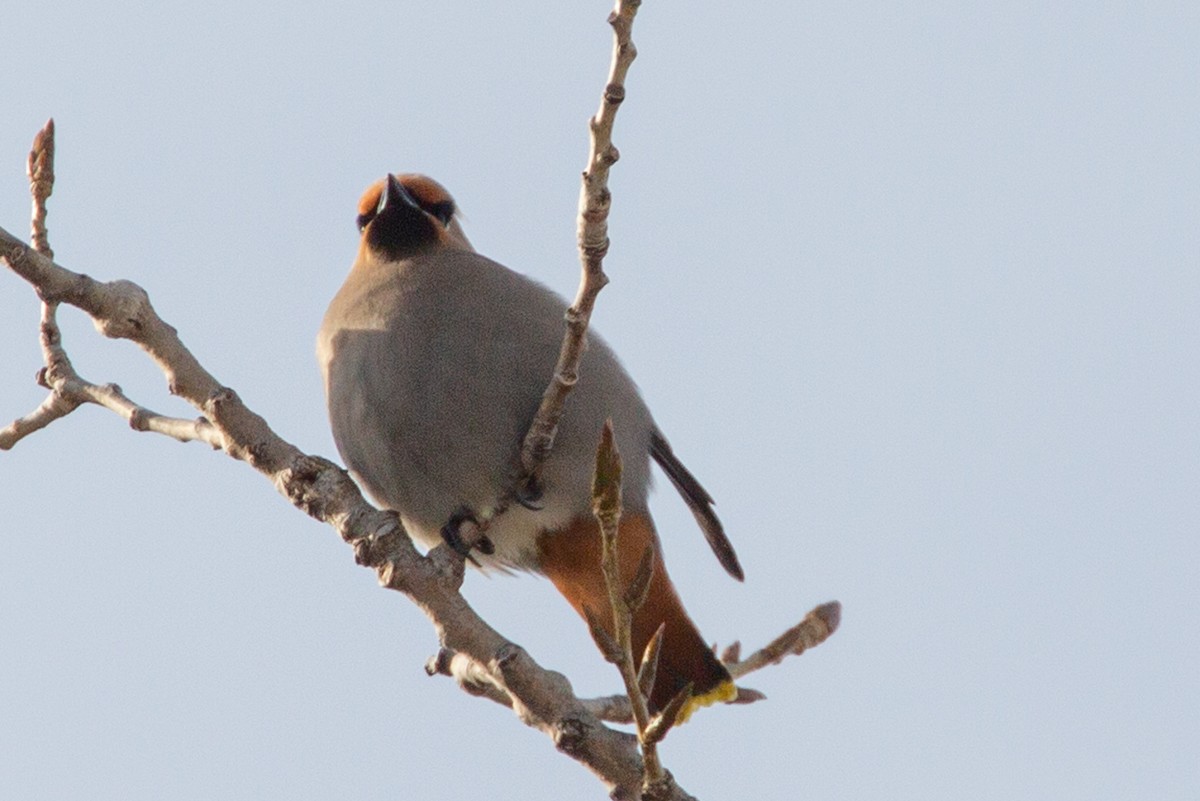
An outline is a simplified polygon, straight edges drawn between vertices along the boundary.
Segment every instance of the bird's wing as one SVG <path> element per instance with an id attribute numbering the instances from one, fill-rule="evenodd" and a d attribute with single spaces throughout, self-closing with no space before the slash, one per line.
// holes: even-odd
<path id="1" fill-rule="evenodd" d="M 650 453 L 670 479 L 693 513 L 703 532 L 707 541 L 721 564 L 730 575 L 740 581 L 744 580 L 744 574 L 732 545 L 713 509 L 713 499 L 693 475 L 676 457 L 670 445 L 660 431 L 654 429 L 651 434 Z"/>

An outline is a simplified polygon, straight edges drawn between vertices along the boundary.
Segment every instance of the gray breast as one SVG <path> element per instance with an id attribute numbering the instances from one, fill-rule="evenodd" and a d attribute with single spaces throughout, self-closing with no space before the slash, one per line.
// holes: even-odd
<path id="1" fill-rule="evenodd" d="M 369 267 L 373 274 L 347 283 L 329 309 L 322 335 L 330 416 L 339 453 L 375 499 L 425 527 L 438 528 L 460 508 L 476 511 L 491 506 L 508 487 L 522 440 L 557 360 L 567 303 L 545 287 L 475 253 L 443 251 L 438 258 Z M 580 381 L 567 401 L 556 445 L 542 472 L 548 506 L 589 515 L 594 450 L 605 418 L 612 418 L 626 468 L 624 488 L 628 509 L 644 509 L 649 475 L 648 454 L 652 420 L 633 382 L 605 343 L 593 334 L 582 365 Z"/>

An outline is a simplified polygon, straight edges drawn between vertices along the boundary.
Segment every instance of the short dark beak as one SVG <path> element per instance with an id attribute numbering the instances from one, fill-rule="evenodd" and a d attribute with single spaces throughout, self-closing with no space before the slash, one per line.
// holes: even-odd
<path id="1" fill-rule="evenodd" d="M 390 205 L 394 206 L 400 204 L 406 205 L 413 208 L 420 208 L 416 202 L 394 174 L 388 173 L 385 190 L 381 193 L 379 202 L 376 212 L 377 216 L 382 215 L 385 209 Z"/>

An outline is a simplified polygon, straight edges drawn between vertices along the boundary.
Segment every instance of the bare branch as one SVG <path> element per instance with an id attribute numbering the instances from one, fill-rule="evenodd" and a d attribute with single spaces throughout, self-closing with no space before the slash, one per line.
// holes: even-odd
<path id="1" fill-rule="evenodd" d="M 357 563 L 374 569 L 383 587 L 403 593 L 423 610 L 436 627 L 442 651 L 426 668 L 432 674 L 452 675 L 465 690 L 511 707 L 525 724 L 548 733 L 557 748 L 597 773 L 616 799 L 689 799 L 662 767 L 653 748 L 674 719 L 673 701 L 655 721 L 650 718 L 630 651 L 627 594 L 635 602 L 645 579 L 640 570 L 632 591 L 622 584 L 614 557 L 610 590 L 615 610 L 624 608 L 622 673 L 630 696 L 580 701 L 563 675 L 547 670 L 482 620 L 460 594 L 464 562 L 443 545 L 421 557 L 395 514 L 371 507 L 345 471 L 326 459 L 305 454 L 284 439 L 200 364 L 171 327 L 156 314 L 145 291 L 130 281 L 100 282 L 55 264 L 49 247 L 45 205 L 53 187 L 54 130 L 52 120 L 35 141 L 28 163 L 33 199 L 32 248 L 0 228 L 0 260 L 34 286 L 43 302 L 41 340 L 45 365 L 38 380 L 52 392 L 38 409 L 0 431 L 0 448 L 5 448 L 84 403 L 96 403 L 121 415 L 136 429 L 203 441 L 258 470 L 300 510 L 332 526 L 352 546 Z M 618 0 L 610 19 L 615 40 L 611 70 L 599 111 L 591 121 L 591 147 L 580 196 L 579 239 L 583 274 L 577 298 L 567 313 L 567 327 L 557 368 L 521 450 L 520 480 L 515 484 L 514 498 L 529 497 L 536 488 L 538 470 L 552 447 L 563 403 L 577 379 L 588 323 L 597 294 L 607 281 L 601 265 L 608 248 L 607 219 L 611 201 L 606 178 L 619 155 L 610 138 L 616 111 L 624 96 L 624 79 L 636 53 L 629 34 L 640 0 Z M 134 403 L 114 385 L 95 385 L 77 376 L 63 347 L 55 315 L 60 302 L 87 311 L 102 335 L 135 341 L 161 368 L 171 391 L 204 415 L 195 421 L 164 417 Z M 836 628 L 839 606 L 829 603 L 743 663 L 729 666 L 736 677 L 818 644 Z M 616 459 L 617 492 L 605 491 L 597 515 L 612 537 L 613 555 L 620 512 L 619 463 Z M 639 755 L 635 738 L 604 726 L 599 718 L 637 722 L 645 757 Z"/>
<path id="2" fill-rule="evenodd" d="M 51 259 L 54 255 L 48 241 L 48 233 L 45 222 L 46 214 L 46 201 L 52 193 L 54 180 L 55 128 L 52 117 L 35 137 L 27 162 L 27 174 L 29 178 L 32 198 L 31 229 L 31 244 L 37 251 Z"/>
<path id="3" fill-rule="evenodd" d="M 612 141 L 612 131 L 617 110 L 625 97 L 625 77 L 637 53 L 631 38 L 632 24 L 642 0 L 616 0 L 616 5 L 608 20 L 614 31 L 614 45 L 609 75 L 597 114 L 589 121 L 590 143 L 587 167 L 583 172 L 578 215 L 578 240 L 582 269 L 581 282 L 574 302 L 566 314 L 567 326 L 553 378 L 545 391 L 539 408 L 523 442 L 520 458 L 520 471 L 514 490 L 517 497 L 536 497 L 538 472 L 552 449 L 564 402 L 578 379 L 579 365 L 585 348 L 587 328 L 597 295 L 609 280 L 603 270 L 603 260 L 609 248 L 607 221 L 611 204 L 611 194 L 607 185 L 610 168 L 620 156 Z"/>
<path id="4" fill-rule="evenodd" d="M 39 336 L 45 367 L 37 373 L 37 383 L 53 391 L 32 413 L 16 420 L 0 432 L 0 449 L 9 450 L 22 438 L 69 414 L 81 404 L 80 400 L 53 390 L 48 373 L 64 371 L 74 374 L 66 354 L 60 346 L 61 334 L 56 321 L 57 304 L 43 301 Z M 31 239 L 34 249 L 48 258 L 53 258 L 45 222 L 47 213 L 46 203 L 53 190 L 55 139 L 53 118 L 35 136 L 26 166 L 32 200 L 31 221 Z"/>
<path id="5" fill-rule="evenodd" d="M 458 592 L 463 564 L 437 547 L 426 559 L 417 553 L 396 517 L 369 506 L 346 474 L 330 462 L 304 454 L 280 438 L 230 390 L 205 370 L 155 311 L 143 289 L 128 281 L 100 282 L 64 269 L 0 228 L 0 260 L 31 283 L 51 308 L 63 301 L 89 313 L 104 336 L 132 339 L 150 355 L 166 375 L 170 391 L 202 411 L 224 452 L 257 468 L 301 510 L 334 526 L 355 551 L 357 562 L 376 568 L 383 586 L 404 592 L 426 612 L 437 627 L 442 645 L 475 663 L 508 697 L 522 720 L 551 734 L 558 748 L 588 766 L 610 786 L 616 799 L 640 796 L 642 765 L 630 737 L 602 726 L 574 696 L 564 677 L 541 669 L 523 650 L 503 639 L 473 612 Z M 563 400 L 575 380 L 594 297 L 606 281 L 600 266 L 608 242 L 604 224 L 610 199 L 604 182 L 617 154 L 610 141 L 613 114 L 623 95 L 622 81 L 634 54 L 628 32 L 638 2 L 619 2 L 610 20 L 617 35 L 613 67 L 598 116 L 592 121 L 593 151 L 581 194 L 580 239 L 586 277 L 575 305 L 568 312 L 568 328 L 560 365 L 534 429 L 531 459 L 522 458 L 523 473 L 531 478 L 515 485 L 522 489 L 536 484 L 536 469 L 549 451 Z M 58 401 L 52 410 L 25 417 L 13 431 L 26 432 L 61 415 L 72 401 Z M 96 394 L 97 400 L 132 417 L 127 399 L 115 391 Z M 687 798 L 676 787 L 666 798 Z M 179 432 L 182 427 L 163 423 L 159 427 Z"/>
<path id="6" fill-rule="evenodd" d="M 181 441 L 200 440 L 219 448 L 221 444 L 216 430 L 203 419 L 190 421 L 166 417 L 139 406 L 127 398 L 115 384 L 97 385 L 79 376 L 61 343 L 61 332 L 56 319 L 58 302 L 43 296 L 39 337 L 45 366 L 38 372 L 38 383 L 52 392 L 33 412 L 0 429 L 0 450 L 8 450 L 23 438 L 72 412 L 87 402 L 106 407 L 125 418 L 135 430 L 161 433 Z M 32 200 L 31 229 L 34 252 L 53 259 L 46 226 L 46 202 L 53 190 L 54 176 L 55 128 L 52 118 L 35 137 L 27 162 Z"/>
<path id="7" fill-rule="evenodd" d="M 79 403 L 52 391 L 33 412 L 15 420 L 3 429 L 0 429 L 0 450 L 8 450 L 25 437 L 47 426 L 54 421 L 69 414 L 77 408 Z"/>
<path id="8" fill-rule="evenodd" d="M 46 201 L 54 191 L 54 122 L 52 118 L 37 134 L 25 165 L 32 197 L 31 250 L 4 229 L 0 229 L 0 255 L 17 273 L 35 286 L 42 300 L 41 338 L 43 367 L 38 374 L 38 382 L 51 392 L 39 407 L 0 431 L 0 450 L 7 450 L 25 437 L 88 403 L 102 405 L 125 418 L 133 429 L 165 434 L 181 441 L 199 440 L 217 448 L 223 445 L 216 429 L 206 420 L 186 420 L 160 415 L 129 400 L 116 384 L 98 385 L 79 376 L 62 346 L 62 334 L 58 322 L 59 301 L 65 301 L 90 312 L 103 333 L 135 339 L 149 351 L 153 339 L 136 337 L 145 318 L 157 321 L 156 332 L 175 331 L 158 320 L 143 290 L 131 283 L 100 284 L 85 276 L 78 276 L 55 265 L 46 225 Z M 94 313 L 99 302 L 121 309 L 109 319 Z"/>
<path id="9" fill-rule="evenodd" d="M 466 655 L 455 652 L 447 648 L 440 648 L 438 653 L 427 661 L 425 669 L 428 676 L 443 675 L 453 678 L 464 691 L 472 695 L 489 699 L 507 708 L 511 708 L 513 703 L 511 697 L 486 668 Z"/>
<path id="10" fill-rule="evenodd" d="M 632 710 L 628 696 L 621 694 L 589 699 L 581 699 L 581 703 L 594 715 L 598 718 L 608 722 L 620 724 L 630 724 L 634 723 Z"/>
<path id="11" fill-rule="evenodd" d="M 641 604 L 645 589 L 641 584 L 648 585 L 652 571 L 652 550 L 644 554 L 632 584 L 627 585 L 621 574 L 618 547 L 619 525 L 622 509 L 621 490 L 622 466 L 611 421 L 606 421 L 596 455 L 592 494 L 594 514 L 599 524 L 602 547 L 601 565 L 610 602 L 612 621 L 612 646 L 608 657 L 619 669 L 630 704 L 642 752 L 644 768 L 644 795 L 650 795 L 650 787 L 661 793 L 668 776 L 657 754 L 657 745 L 665 736 L 683 703 L 691 695 L 691 685 L 686 688 L 688 693 L 677 706 L 673 702 L 658 716 L 651 719 L 645 689 L 653 680 L 637 670 L 633 653 L 631 600 Z M 596 623 L 588 619 L 595 638 L 599 641 Z M 655 662 L 659 643 L 652 642 Z"/>
<path id="12" fill-rule="evenodd" d="M 8 450 L 25 437 L 73 411 L 83 404 L 90 403 L 102 406 L 126 419 L 134 430 L 152 432 L 168 436 L 182 442 L 203 441 L 218 450 L 223 446 L 219 431 L 203 418 L 188 420 L 164 416 L 135 404 L 124 395 L 120 387 L 114 384 L 98 385 L 77 376 L 64 354 L 62 359 L 55 359 L 50 366 L 39 371 L 39 383 L 52 391 L 37 409 L 0 430 L 0 450 Z M 43 304 L 43 331 L 48 331 L 53 321 L 47 322 L 47 315 L 53 316 L 54 304 Z"/>
<path id="13" fill-rule="evenodd" d="M 138 405 L 126 397 L 115 384 L 97 385 L 78 375 L 61 343 L 61 332 L 56 319 L 59 299 L 35 282 L 43 301 L 39 337 L 45 366 L 38 372 L 38 383 L 52 392 L 37 409 L 0 430 L 0 450 L 10 449 L 23 438 L 72 412 L 86 402 L 101 405 L 124 417 L 135 430 L 161 433 L 181 441 L 200 440 L 218 448 L 222 445 L 218 432 L 205 420 L 182 420 L 163 416 Z M 53 253 L 48 242 L 46 201 L 52 193 L 54 178 L 55 128 L 52 118 L 35 137 L 27 162 L 32 200 L 31 228 L 33 245 L 32 252 L 13 236 L 0 229 L 0 251 L 11 265 L 29 258 L 28 270 L 46 270 L 45 264 L 37 264 L 30 254 L 52 261 Z M 82 276 L 75 276 L 81 284 L 92 280 Z"/>
<path id="14" fill-rule="evenodd" d="M 138 343 L 173 377 L 172 388 L 202 412 L 226 453 L 253 466 L 299 509 L 333 526 L 354 550 L 356 561 L 377 571 L 382 586 L 402 592 L 430 616 L 443 646 L 472 660 L 510 697 L 512 707 L 526 724 L 548 733 L 559 749 L 589 768 L 620 798 L 636 798 L 640 792 L 643 767 L 634 742 L 629 736 L 606 727 L 575 697 L 565 677 L 545 669 L 483 621 L 461 596 L 462 563 L 441 546 L 424 558 L 416 550 L 396 516 L 368 505 L 346 472 L 324 458 L 306 455 L 274 433 L 264 419 L 245 406 L 233 391 L 222 386 L 198 364 L 170 327 L 157 316 L 143 292 L 130 282 L 99 283 L 51 262 L 0 228 L 0 258 L 45 296 L 61 298 L 91 313 L 100 331 L 115 332 Z"/>
<path id="15" fill-rule="evenodd" d="M 462 689 L 470 694 L 486 698 L 506 707 L 512 707 L 512 699 L 503 688 L 497 684 L 491 674 L 470 658 L 443 647 L 428 660 L 425 666 L 426 673 L 431 676 L 442 675 L 455 679 Z M 602 721 L 619 724 L 634 724 L 630 702 L 627 695 L 621 694 L 579 700 L 580 704 L 591 714 Z"/>
<path id="16" fill-rule="evenodd" d="M 834 601 L 816 607 L 799 623 L 786 631 L 766 646 L 752 654 L 744 661 L 726 662 L 726 666 L 732 676 L 736 679 L 767 666 L 780 663 L 789 655 L 798 655 L 811 648 L 819 645 L 835 632 L 840 622 L 841 605 Z M 732 647 L 725 652 L 736 659 L 738 648 Z"/>

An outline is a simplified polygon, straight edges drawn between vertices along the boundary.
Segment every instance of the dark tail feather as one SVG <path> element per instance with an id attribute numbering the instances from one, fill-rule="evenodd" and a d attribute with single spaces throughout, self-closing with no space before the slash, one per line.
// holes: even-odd
<path id="1" fill-rule="evenodd" d="M 655 461 L 660 465 L 693 513 L 703 532 L 707 541 L 720 563 L 729 574 L 740 581 L 744 580 L 744 574 L 732 545 L 725 533 L 723 527 L 712 508 L 714 501 L 694 476 L 676 457 L 670 445 L 660 431 L 656 429 L 651 433 L 650 452 Z"/>

